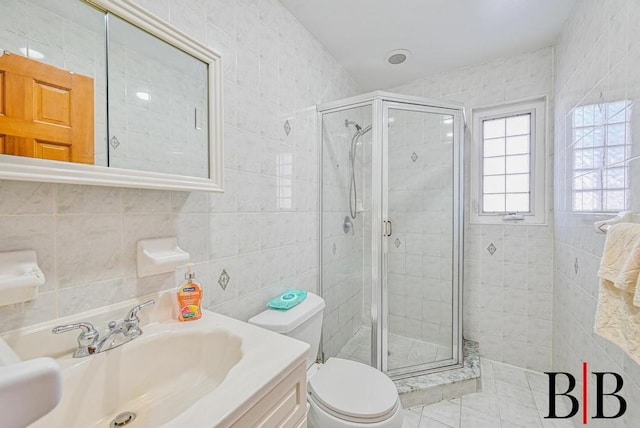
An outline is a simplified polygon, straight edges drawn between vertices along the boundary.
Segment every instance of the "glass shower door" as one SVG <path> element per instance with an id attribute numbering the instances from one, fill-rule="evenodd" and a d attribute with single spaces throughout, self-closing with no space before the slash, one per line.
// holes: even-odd
<path id="1" fill-rule="evenodd" d="M 459 202 L 459 139 L 457 126 L 461 123 L 460 111 L 401 103 L 385 102 L 383 110 L 383 191 L 382 209 L 384 218 L 383 267 L 383 300 L 387 306 L 383 312 L 383 336 L 382 369 L 392 376 L 399 377 L 405 374 L 458 363 L 461 342 L 458 338 L 459 261 L 458 252 L 460 243 L 459 228 L 461 220 Z"/>
<path id="2" fill-rule="evenodd" d="M 375 365 L 371 357 L 376 341 L 372 339 L 372 270 L 373 256 L 371 232 L 372 224 L 372 136 L 373 104 L 369 102 L 337 109 L 323 115 L 321 126 L 322 150 L 321 229 L 322 243 L 320 272 L 321 280 L 321 291 L 326 304 L 324 315 L 322 338 L 322 352 L 324 360 L 333 357 L 338 357 Z"/>

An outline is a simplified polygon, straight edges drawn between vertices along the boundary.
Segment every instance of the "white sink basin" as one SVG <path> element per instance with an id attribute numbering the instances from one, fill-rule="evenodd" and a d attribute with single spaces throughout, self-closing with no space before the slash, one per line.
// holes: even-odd
<path id="1" fill-rule="evenodd" d="M 35 423 L 33 427 L 73 426 L 82 427 L 106 427 L 118 414 L 128 411 L 137 414 L 134 426 L 157 427 L 172 420 L 195 402 L 219 386 L 229 372 L 242 358 L 241 339 L 220 328 L 202 329 L 187 328 L 176 323 L 168 325 L 156 324 L 149 327 L 143 336 L 123 346 L 92 356 L 79 359 L 64 357 L 58 360 L 64 375 L 64 392 L 62 402 L 51 414 Z"/>
<path id="2" fill-rule="evenodd" d="M 200 320 L 182 323 L 173 320 L 174 293 L 166 293 L 141 321 L 142 336 L 120 347 L 83 358 L 72 358 L 76 335 L 55 336 L 50 333 L 51 322 L 29 330 L 15 332 L 3 337 L 21 358 L 34 358 L 39 351 L 54 357 L 62 370 L 63 386 L 62 401 L 53 411 L 30 426 L 34 428 L 43 427 L 107 427 L 115 417 L 125 412 L 133 412 L 137 417 L 126 426 L 132 428 L 182 427 L 187 426 L 203 427 L 228 426 L 251 407 L 270 389 L 277 384 L 282 374 L 291 370 L 305 360 L 308 346 L 303 343 L 250 325 L 246 323 L 206 311 Z M 56 321 L 60 324 L 82 320 L 92 322 L 98 328 L 103 320 L 113 318 L 110 314 L 92 312 Z M 138 302 L 132 301 L 110 308 L 113 313 L 123 314 Z M 65 349 L 59 349 L 61 340 Z"/>

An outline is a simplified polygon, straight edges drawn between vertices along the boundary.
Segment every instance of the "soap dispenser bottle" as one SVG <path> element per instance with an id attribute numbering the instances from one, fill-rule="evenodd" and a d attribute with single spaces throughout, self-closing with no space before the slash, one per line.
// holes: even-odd
<path id="1" fill-rule="evenodd" d="M 193 264 L 189 263 L 187 266 L 187 271 L 185 275 L 185 280 L 178 290 L 177 295 L 179 306 L 179 321 L 191 321 L 200 319 L 202 315 L 201 310 L 201 305 L 203 294 L 200 284 L 195 281 L 195 275 L 193 271 Z"/>

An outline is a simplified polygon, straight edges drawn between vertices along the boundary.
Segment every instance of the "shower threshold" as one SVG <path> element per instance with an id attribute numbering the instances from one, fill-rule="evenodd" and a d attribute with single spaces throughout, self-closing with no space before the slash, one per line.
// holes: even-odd
<path id="1" fill-rule="evenodd" d="M 396 380 L 394 382 L 398 390 L 404 409 L 431 404 L 460 397 L 464 395 L 473 393 L 481 390 L 479 344 L 470 340 L 464 340 L 464 360 L 463 367 L 412 377 Z"/>

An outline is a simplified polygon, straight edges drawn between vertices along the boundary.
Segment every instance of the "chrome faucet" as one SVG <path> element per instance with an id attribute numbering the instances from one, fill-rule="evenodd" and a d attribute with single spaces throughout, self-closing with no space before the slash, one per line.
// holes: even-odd
<path id="1" fill-rule="evenodd" d="M 59 326 L 52 329 L 52 332 L 56 334 L 67 332 L 76 329 L 81 329 L 82 331 L 78 338 L 78 348 L 73 355 L 74 358 L 81 358 L 89 355 L 103 352 L 120 346 L 138 337 L 143 333 L 139 326 L 138 312 L 143 308 L 155 303 L 155 300 L 150 300 L 130 309 L 125 318 L 119 321 L 111 321 L 108 325 L 109 330 L 105 337 L 101 339 L 98 332 L 90 323 L 82 322 L 74 324 Z"/>
<path id="2" fill-rule="evenodd" d="M 118 347 L 138 337 L 143 333 L 139 326 L 139 319 L 137 315 L 139 310 L 156 302 L 152 300 L 150 300 L 134 307 L 129 311 L 124 319 L 117 322 L 112 320 L 108 325 L 109 331 L 105 337 L 97 341 L 95 353 L 97 353 Z"/>
<path id="3" fill-rule="evenodd" d="M 82 330 L 78 338 L 78 347 L 72 356 L 75 358 L 82 358 L 94 353 L 94 347 L 98 340 L 99 334 L 92 324 L 84 322 L 74 324 L 57 326 L 52 329 L 53 334 L 58 334 L 78 329 Z"/>

